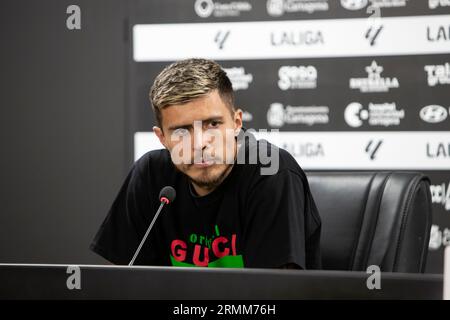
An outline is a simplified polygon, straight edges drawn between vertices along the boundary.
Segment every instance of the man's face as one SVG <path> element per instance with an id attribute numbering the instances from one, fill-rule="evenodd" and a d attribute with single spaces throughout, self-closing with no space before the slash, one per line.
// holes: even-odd
<path id="1" fill-rule="evenodd" d="M 235 133 L 239 131 L 242 126 L 242 111 L 238 110 L 231 112 L 229 107 L 224 102 L 216 89 L 205 96 L 184 104 L 170 106 L 161 110 L 162 122 L 162 128 L 154 127 L 154 131 L 162 143 L 170 152 L 175 166 L 182 172 L 189 177 L 194 184 L 203 189 L 212 190 L 219 185 L 231 170 L 236 151 Z"/>

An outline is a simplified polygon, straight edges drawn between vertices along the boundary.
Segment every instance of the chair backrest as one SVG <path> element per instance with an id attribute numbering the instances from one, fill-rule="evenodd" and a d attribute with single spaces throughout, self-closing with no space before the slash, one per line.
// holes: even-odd
<path id="1" fill-rule="evenodd" d="M 354 270 L 365 271 L 369 265 L 378 265 L 383 272 L 424 272 L 426 262 L 432 219 L 430 185 L 429 179 L 421 173 L 413 172 L 325 172 L 311 171 L 306 172 L 311 189 L 322 220 L 322 228 L 321 243 L 323 268 L 334 270 Z"/>

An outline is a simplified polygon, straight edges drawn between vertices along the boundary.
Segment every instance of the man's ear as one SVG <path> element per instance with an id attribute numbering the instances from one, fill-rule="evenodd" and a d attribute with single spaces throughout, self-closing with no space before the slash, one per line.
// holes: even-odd
<path id="1" fill-rule="evenodd" d="M 235 132 L 239 132 L 241 130 L 242 126 L 242 119 L 243 113 L 241 109 L 237 109 L 234 113 L 234 118 Z"/>
<path id="2" fill-rule="evenodd" d="M 153 131 L 158 138 L 161 144 L 166 148 L 167 148 L 165 141 L 165 137 L 163 133 L 162 129 L 157 126 L 153 126 Z"/>

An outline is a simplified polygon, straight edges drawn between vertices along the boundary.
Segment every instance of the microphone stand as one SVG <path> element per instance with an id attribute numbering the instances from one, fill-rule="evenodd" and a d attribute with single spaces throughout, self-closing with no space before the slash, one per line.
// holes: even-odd
<path id="1" fill-rule="evenodd" d="M 152 228 L 162 209 L 165 204 L 169 202 L 166 197 L 162 197 L 161 199 L 161 203 L 153 219 L 144 236 L 139 246 L 135 252 L 133 257 L 129 263 L 128 266 L 133 266 L 134 263 L 136 258 L 138 255 L 142 247 L 148 236 L 148 235 Z"/>

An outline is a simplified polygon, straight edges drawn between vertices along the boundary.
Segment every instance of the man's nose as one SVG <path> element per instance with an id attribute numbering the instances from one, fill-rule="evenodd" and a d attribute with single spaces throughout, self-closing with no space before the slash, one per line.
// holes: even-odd
<path id="1" fill-rule="evenodd" d="M 209 139 L 208 135 L 203 132 L 203 130 L 197 130 L 194 135 L 194 140 L 193 144 L 194 146 L 194 150 L 198 150 L 197 151 L 205 149 L 209 143 Z"/>

